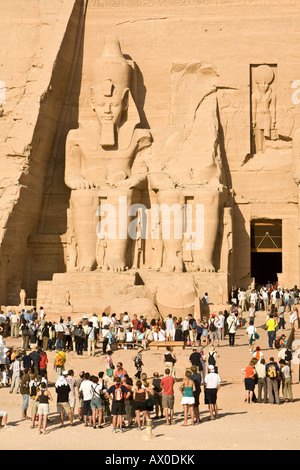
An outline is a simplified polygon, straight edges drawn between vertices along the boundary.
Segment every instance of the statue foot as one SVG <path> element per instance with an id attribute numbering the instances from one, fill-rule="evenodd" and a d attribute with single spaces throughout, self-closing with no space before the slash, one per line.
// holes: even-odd
<path id="1" fill-rule="evenodd" d="M 196 263 L 196 270 L 200 271 L 201 272 L 215 272 L 215 269 L 210 261 L 206 260 L 200 260 L 199 263 Z"/>
<path id="2" fill-rule="evenodd" d="M 111 260 L 111 262 L 108 261 L 106 264 L 104 269 L 107 270 L 115 272 L 121 272 L 125 271 L 125 262 L 120 262 L 120 260 Z"/>
<path id="3" fill-rule="evenodd" d="M 176 258 L 170 259 L 168 260 L 160 270 L 162 272 L 171 272 L 182 273 L 183 271 L 183 263 L 182 258 L 174 257 Z"/>

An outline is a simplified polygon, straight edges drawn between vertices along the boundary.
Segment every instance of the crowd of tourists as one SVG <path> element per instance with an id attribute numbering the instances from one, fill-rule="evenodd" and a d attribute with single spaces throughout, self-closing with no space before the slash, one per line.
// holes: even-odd
<path id="1" fill-rule="evenodd" d="M 158 318 L 149 322 L 142 316 L 129 316 L 127 312 L 117 318 L 117 314 L 85 315 L 76 323 L 70 317 L 53 322 L 48 321 L 44 309 L 22 310 L 19 314 L 12 311 L 0 315 L 0 339 L 22 337 L 22 347 L 2 348 L 5 359 L 1 358 L 1 387 L 10 386 L 10 393 L 20 393 L 22 397 L 22 419 L 28 419 L 28 411 L 31 407 L 31 427 L 37 426 L 40 433 L 48 433 L 50 402 L 56 399 L 61 427 L 68 417 L 70 425 L 74 425 L 75 407 L 77 403 L 79 421 L 96 429 L 112 424 L 112 432 L 123 432 L 124 428 L 136 427 L 141 430 L 148 418 L 162 421 L 167 425 L 175 424 L 174 413 L 174 401 L 176 385 L 182 394 L 181 405 L 184 425 L 200 423 L 200 395 L 209 409 L 210 419 L 218 418 L 217 393 L 221 384 L 218 365 L 218 347 L 228 338 L 230 347 L 234 347 L 236 332 L 247 325 L 246 330 L 249 340 L 250 361 L 248 366 L 243 369 L 245 389 L 245 401 L 249 403 L 280 403 L 280 389 L 283 401 L 292 401 L 291 352 L 288 348 L 284 332 L 287 316 L 291 326 L 298 320 L 298 288 L 282 289 L 278 286 L 264 287 L 257 289 L 250 289 L 250 293 L 240 288 L 233 290 L 228 309 L 210 314 L 207 319 L 197 320 L 192 314 L 182 319 L 169 314 L 166 319 Z M 183 341 L 192 349 L 183 379 L 176 380 L 176 356 L 168 345 L 164 354 L 164 368 L 160 371 L 155 371 L 149 378 L 143 367 L 143 355 L 153 341 L 165 340 L 167 345 L 174 341 Z M 66 368 L 67 353 L 74 350 L 80 356 L 85 351 L 87 355 L 104 354 L 106 358 L 105 370 L 92 374 L 82 371 L 76 380 L 73 371 Z M 118 347 L 131 348 L 138 345 L 138 350 L 134 352 L 133 363 L 136 373 L 130 378 L 121 361 L 114 365 L 114 350 Z M 268 347 L 274 351 L 267 361 L 258 345 L 259 335 L 255 320 L 258 310 L 264 310 L 266 314 L 264 327 L 268 334 Z M 55 351 L 54 367 L 57 377 L 53 393 L 49 387 L 47 370 L 48 364 L 47 351 Z M 7 413 L 0 410 L 0 424 L 7 428 Z M 264 301 L 263 292 L 267 292 L 268 298 Z M 204 300 L 209 305 L 208 297 Z"/>

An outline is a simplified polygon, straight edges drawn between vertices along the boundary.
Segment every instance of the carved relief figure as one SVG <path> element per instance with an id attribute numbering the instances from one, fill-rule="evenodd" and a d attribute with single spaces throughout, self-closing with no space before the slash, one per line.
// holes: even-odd
<path id="1" fill-rule="evenodd" d="M 252 96 L 252 123 L 255 139 L 255 153 L 264 152 L 264 143 L 265 139 L 272 139 L 273 137 L 271 131 L 275 129 L 276 121 L 276 96 L 270 85 L 274 78 L 274 73 L 271 67 L 267 65 L 261 65 L 254 70 L 253 75 L 255 86 Z"/>
<path id="2" fill-rule="evenodd" d="M 125 195 L 130 206 L 134 187 L 139 190 L 146 182 L 146 175 L 131 176 L 131 168 L 137 152 L 151 144 L 151 136 L 147 130 L 136 128 L 140 121 L 139 114 L 131 93 L 131 80 L 134 69 L 125 59 L 121 51 L 118 39 L 114 36 L 107 36 L 105 43 L 104 51 L 101 57 L 94 62 L 93 67 L 91 93 L 91 102 L 94 113 L 94 121 L 80 122 L 79 128 L 69 132 L 66 145 L 66 159 L 65 182 L 72 190 L 70 203 L 75 234 L 78 251 L 77 270 L 88 271 L 96 268 L 96 253 L 97 237 L 96 233 L 97 219 L 96 215 L 99 198 L 99 191 L 104 192 L 108 203 L 116 207 L 117 235 L 119 227 L 119 198 Z M 106 240 L 105 268 L 117 271 L 125 270 L 126 260 L 127 239 L 118 237 Z"/>

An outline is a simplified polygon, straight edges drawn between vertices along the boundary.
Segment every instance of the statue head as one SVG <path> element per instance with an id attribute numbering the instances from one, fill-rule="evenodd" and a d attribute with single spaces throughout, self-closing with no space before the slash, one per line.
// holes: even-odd
<path id="1" fill-rule="evenodd" d="M 117 143 L 117 137 L 119 128 L 124 124 L 128 118 L 127 113 L 131 97 L 130 86 L 132 68 L 125 59 L 121 51 L 119 40 L 116 36 L 106 36 L 104 51 L 101 57 L 94 62 L 93 66 L 91 96 L 92 106 L 100 125 L 101 139 L 100 143 L 104 147 L 114 147 Z"/>
<path id="2" fill-rule="evenodd" d="M 261 92 L 265 93 L 269 90 L 270 85 L 274 78 L 274 73 L 271 67 L 265 64 L 257 67 L 254 72 L 254 79 L 258 88 Z"/>

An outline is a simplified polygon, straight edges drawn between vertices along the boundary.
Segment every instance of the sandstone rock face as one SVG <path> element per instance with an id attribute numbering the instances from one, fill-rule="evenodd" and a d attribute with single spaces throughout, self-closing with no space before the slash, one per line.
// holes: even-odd
<path id="1" fill-rule="evenodd" d="M 85 282 L 91 292 L 90 308 L 100 308 L 101 302 L 109 308 L 126 295 L 122 274 L 132 277 L 127 287 L 136 298 L 147 299 L 166 313 L 178 302 L 183 310 L 197 308 L 205 290 L 214 298 L 214 303 L 224 303 L 233 284 L 248 287 L 255 276 L 259 282 L 267 282 L 269 274 L 288 287 L 299 283 L 299 147 L 300 107 L 297 88 L 300 77 L 300 60 L 296 41 L 299 21 L 298 0 L 242 0 L 141 0 L 55 0 L 48 2 L 33 0 L 23 3 L 11 0 L 1 17 L 0 114 L 1 183 L 0 188 L 0 244 L 1 248 L 0 299 L 3 305 L 19 305 L 21 288 L 25 290 L 27 299 L 35 299 L 50 306 L 81 309 Z M 117 233 L 124 225 L 133 227 L 138 236 L 107 237 L 104 213 L 108 203 L 116 208 Z M 274 228 L 281 234 L 268 245 L 261 239 Z M 155 207 L 165 205 L 180 212 L 156 213 Z M 261 280 L 258 267 L 271 266 Z M 170 230 L 170 237 L 162 238 L 167 219 Z M 181 238 L 176 236 L 179 218 L 182 222 Z M 65 305 L 65 292 L 70 292 L 70 305 Z M 118 203 L 125 199 L 125 215 Z M 60 289 L 57 277 L 62 276 Z"/>

